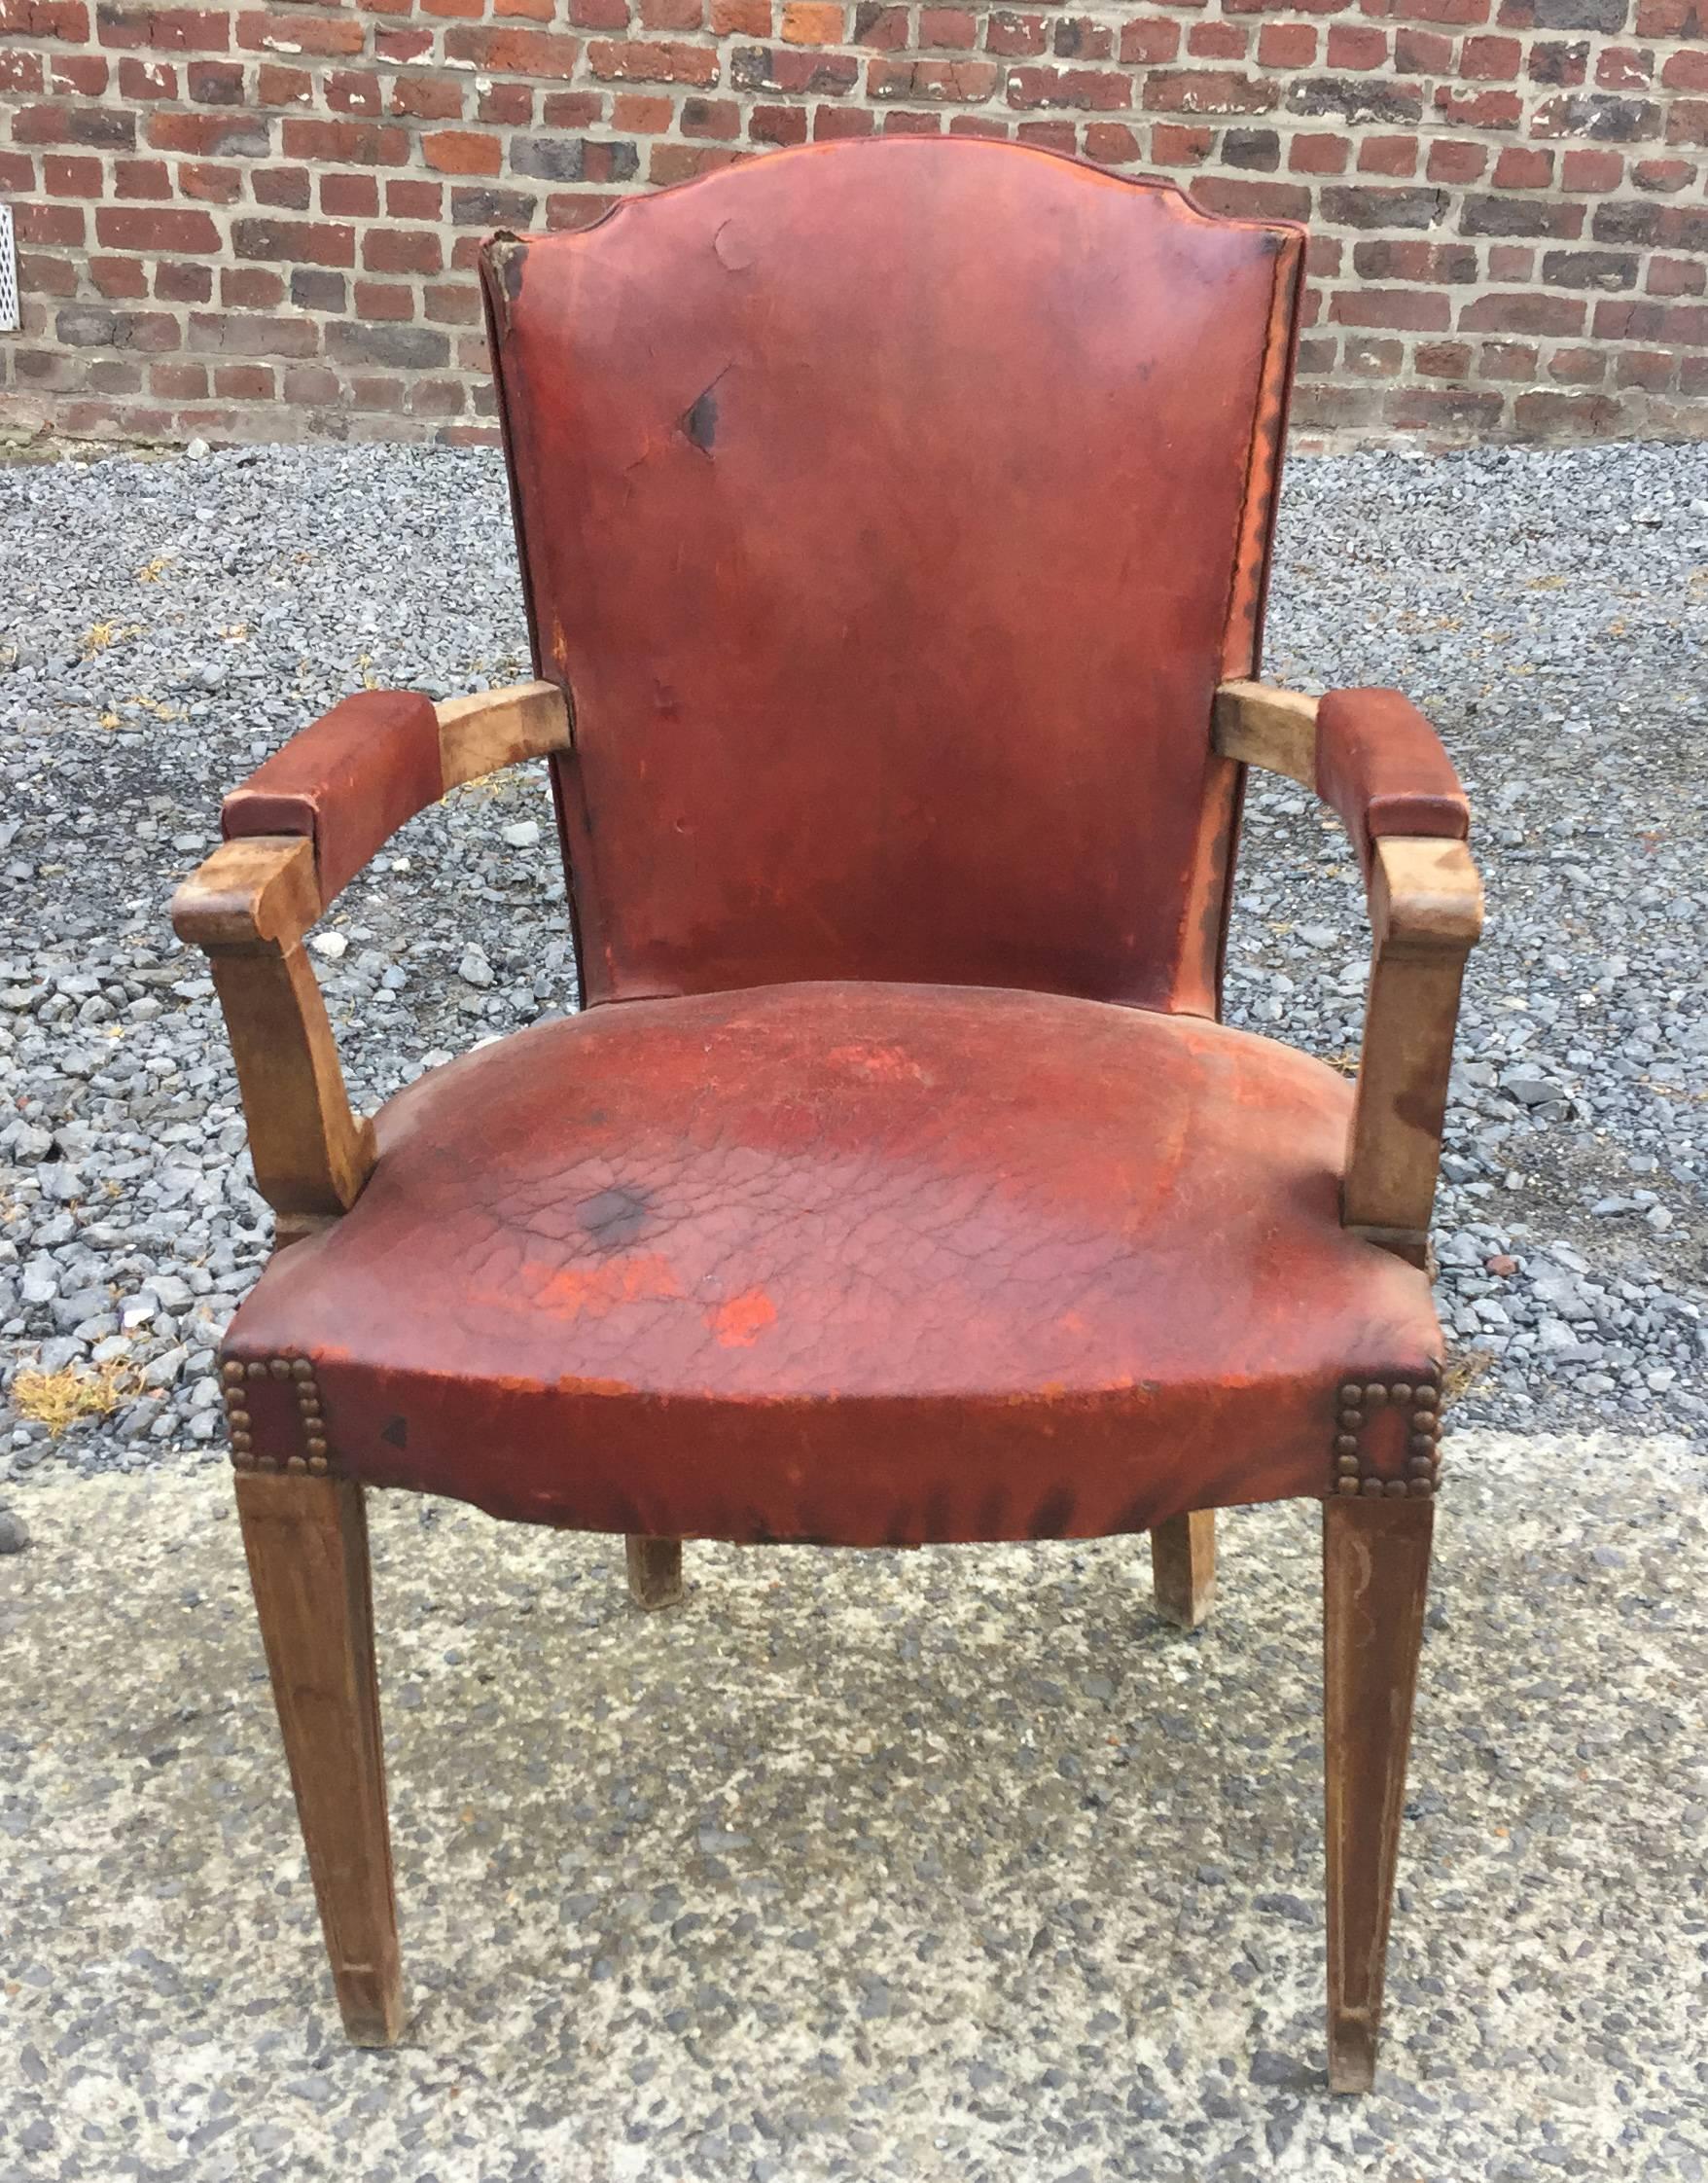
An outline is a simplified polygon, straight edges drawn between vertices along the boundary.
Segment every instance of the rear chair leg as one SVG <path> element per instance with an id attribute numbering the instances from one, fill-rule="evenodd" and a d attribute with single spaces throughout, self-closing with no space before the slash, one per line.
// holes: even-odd
<path id="1" fill-rule="evenodd" d="M 314 1476 L 246 1472 L 234 1482 L 244 1544 L 303 1838 L 345 2031 L 357 2046 L 390 2046 L 400 2037 L 404 2017 L 374 1645 L 367 1533 L 362 1487 L 353 1482 Z"/>
<path id="2" fill-rule="evenodd" d="M 1327 1905 L 1330 2087 L 1334 2092 L 1366 2092 L 1373 2079 L 1415 1683 L 1429 1571 L 1434 1504 L 1429 1499 L 1335 1497 L 1324 1506 Z"/>
<path id="3" fill-rule="evenodd" d="M 1155 1604 L 1157 1615 L 1185 1629 L 1194 1629 L 1206 1620 L 1214 1600 L 1216 1578 L 1216 1518 L 1213 1509 L 1174 1517 L 1156 1526 L 1151 1533 Z"/>
<path id="4" fill-rule="evenodd" d="M 680 1539 L 632 1534 L 626 1536 L 627 1582 L 631 1599 L 638 1608 L 651 1611 L 678 1604 L 683 1597 L 682 1546 Z"/>

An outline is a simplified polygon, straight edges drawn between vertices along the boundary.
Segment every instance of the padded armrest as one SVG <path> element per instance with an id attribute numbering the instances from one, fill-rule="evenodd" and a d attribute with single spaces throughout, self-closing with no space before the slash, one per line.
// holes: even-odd
<path id="1" fill-rule="evenodd" d="M 296 836 L 312 841 L 320 901 L 324 908 L 407 820 L 439 800 L 445 789 L 439 722 L 433 701 L 422 694 L 406 692 L 369 692 L 350 697 L 295 735 L 224 801 L 221 829 L 228 840 L 257 836 Z"/>
<path id="2" fill-rule="evenodd" d="M 1338 813 L 1357 850 L 1368 882 L 1376 841 L 1389 837 L 1431 838 L 1465 841 L 1470 831 L 1470 805 L 1449 758 L 1423 713 L 1399 692 L 1379 687 L 1334 691 L 1321 698 L 1316 708 L 1315 784 L 1318 795 Z"/>

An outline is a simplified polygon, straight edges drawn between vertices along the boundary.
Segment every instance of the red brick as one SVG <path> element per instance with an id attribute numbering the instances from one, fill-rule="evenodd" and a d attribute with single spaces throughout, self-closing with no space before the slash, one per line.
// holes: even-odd
<path id="1" fill-rule="evenodd" d="M 785 0 L 779 25 L 780 34 L 785 42 L 801 45 L 822 46 L 842 44 L 844 32 L 844 11 L 838 0 Z M 922 27 L 921 44 L 946 42 L 926 36 Z M 923 10 L 925 16 L 943 16 L 951 11 Z M 679 24 L 663 24 L 657 27 L 683 27 Z"/>
<path id="2" fill-rule="evenodd" d="M 1661 83 L 1666 89 L 1698 91 L 1708 90 L 1708 53 L 1697 50 L 1687 50 L 1673 54 L 1666 59 L 1661 72 Z"/>
<path id="3" fill-rule="evenodd" d="M 736 162 L 745 156 L 737 151 L 715 147 L 666 143 L 657 143 L 651 149 L 648 170 L 648 179 L 659 185 L 678 183 Z"/>
<path id="4" fill-rule="evenodd" d="M 1435 104 L 1450 125 L 1496 129 L 1516 128 L 1523 116 L 1523 100 L 1517 92 L 1497 90 L 1471 91 L 1444 84 L 1436 89 Z"/>
<path id="5" fill-rule="evenodd" d="M 236 364 L 217 367 L 214 373 L 214 391 L 220 398 L 272 401 L 275 390 L 274 375 L 269 368 L 257 364 Z"/>
<path id="6" fill-rule="evenodd" d="M 293 7 L 288 10 L 251 12 L 238 15 L 236 43 L 242 50 L 344 58 L 362 53 L 365 39 L 364 24 L 347 16 L 309 16 Z"/>
<path id="7" fill-rule="evenodd" d="M 1151 159 L 1159 165 L 1196 165 L 1209 156 L 1215 142 L 1214 132 L 1206 128 L 1157 123 L 1151 130 Z"/>
<path id="8" fill-rule="evenodd" d="M 926 6 L 921 9 L 919 20 L 919 43 L 921 47 L 965 51 L 972 51 L 978 43 L 979 18 L 971 8 L 947 6 Z M 786 13 L 784 34 L 788 36 Z"/>
<path id="9" fill-rule="evenodd" d="M 1538 190 L 1548 187 L 1552 178 L 1553 155 L 1549 151 L 1510 145 L 1501 151 L 1492 175 L 1492 184 L 1496 189 Z"/>
<path id="10" fill-rule="evenodd" d="M 170 199 L 176 192 L 172 171 L 163 161 L 144 160 L 117 160 L 114 164 L 114 194 L 121 198 L 161 201 Z"/>
<path id="11" fill-rule="evenodd" d="M 1551 294 L 1493 294 L 1477 298 L 1460 309 L 1459 330 L 1463 332 L 1495 332 L 1557 338 L 1583 334 L 1587 306 L 1582 299 Z"/>
<path id="12" fill-rule="evenodd" d="M 0 91 L 27 95 L 42 94 L 45 89 L 46 79 L 42 55 L 19 49 L 0 49 Z"/>
<path id="13" fill-rule="evenodd" d="M 223 105 L 240 104 L 244 95 L 244 72 L 242 63 L 208 61 L 193 61 L 186 66 L 185 75 L 189 97 L 196 103 Z M 122 67 L 133 64 L 126 62 Z"/>
<path id="14" fill-rule="evenodd" d="M 157 111 L 149 115 L 145 131 L 151 147 L 200 157 L 266 157 L 269 149 L 268 125 L 262 118 L 242 112 L 227 114 L 185 114 Z"/>
<path id="15" fill-rule="evenodd" d="M 805 142 L 808 131 L 808 117 L 804 107 L 758 104 L 750 110 L 748 118 L 748 135 L 751 142 L 780 145 L 794 145 Z"/>
<path id="16" fill-rule="evenodd" d="M 1095 122 L 1085 125 L 1084 149 L 1086 157 L 1100 164 L 1115 165 L 1131 163 L 1142 157 L 1142 148 L 1136 133 L 1126 124 Z"/>
<path id="17" fill-rule="evenodd" d="M 392 115 L 430 121 L 459 120 L 463 113 L 464 89 L 461 83 L 424 76 L 398 76 L 392 82 L 387 109 Z"/>
<path id="18" fill-rule="evenodd" d="M 1143 80 L 1143 103 L 1148 110 L 1178 113 L 1219 115 L 1268 112 L 1277 104 L 1281 89 L 1276 83 L 1228 72 L 1204 71 L 1153 72 Z"/>
<path id="19" fill-rule="evenodd" d="M 319 202 L 321 211 L 334 218 L 374 218 L 379 213 L 379 192 L 377 180 L 372 173 L 330 173 L 319 177 Z"/>
<path id="20" fill-rule="evenodd" d="M 497 138 L 470 131 L 445 131 L 426 132 L 420 139 L 421 155 L 428 166 L 438 172 L 460 174 L 497 174 L 501 165 L 501 147 Z"/>
<path id="21" fill-rule="evenodd" d="M 397 228 L 371 229 L 363 235 L 362 264 L 369 270 L 398 273 L 437 273 L 443 267 L 443 247 L 439 236 L 430 231 Z"/>
<path id="22" fill-rule="evenodd" d="M 821 106 L 813 111 L 813 136 L 816 141 L 827 141 L 868 137 L 875 132 L 875 118 L 868 109 Z"/>
<path id="23" fill-rule="evenodd" d="M 87 44 L 89 34 L 89 10 L 82 0 L 0 0 L 0 34 L 23 35 L 37 40 L 61 41 L 71 44 Z"/>
<path id="24" fill-rule="evenodd" d="M 445 32 L 445 49 L 447 59 L 469 61 L 497 73 L 510 73 L 531 78 L 570 78 L 583 49 L 580 39 L 548 32 L 511 28 L 458 28 Z M 639 50 L 597 42 L 588 49 L 590 58 L 602 51 L 621 52 Z M 699 56 L 715 69 L 715 56 L 707 52 Z M 709 81 L 710 77 L 696 77 L 691 80 Z"/>
<path id="25" fill-rule="evenodd" d="M 1459 72 L 1466 80 L 1480 81 L 1515 82 L 1519 76 L 1524 54 L 1520 42 L 1516 38 L 1485 36 L 1466 38 L 1461 49 Z"/>
<path id="26" fill-rule="evenodd" d="M 1514 422 L 1520 433 L 1537 438 L 1563 436 L 1593 438 L 1617 432 L 1623 414 L 1619 404 L 1602 395 L 1555 393 L 1536 389 L 1519 396 L 1514 406 Z"/>
<path id="27" fill-rule="evenodd" d="M 151 364 L 148 376 L 151 392 L 161 398 L 176 401 L 204 399 L 209 388 L 206 369 L 203 365 L 178 360 Z"/>
<path id="28" fill-rule="evenodd" d="M 1457 342 L 1426 342 L 1415 345 L 1412 358 L 1413 369 L 1420 376 L 1458 379 L 1467 376 L 1471 367 L 1473 352 L 1469 344 Z"/>
<path id="29" fill-rule="evenodd" d="M 136 299 L 148 293 L 147 268 L 139 258 L 91 255 L 88 262 L 89 275 L 100 294 L 107 299 Z"/>
<path id="30" fill-rule="evenodd" d="M 1345 170 L 1351 151 L 1350 139 L 1324 132 L 1304 132 L 1292 137 L 1289 148 L 1289 166 L 1295 172 L 1320 174 L 1339 174 Z"/>
<path id="31" fill-rule="evenodd" d="M 355 262 L 355 231 L 351 226 L 315 222 L 294 222 L 262 218 L 240 218 L 232 222 L 232 247 L 237 258 L 298 263 L 347 268 Z"/>
<path id="32" fill-rule="evenodd" d="M 223 267 L 220 278 L 221 301 L 227 305 L 248 310 L 266 310 L 275 308 L 284 303 L 288 291 L 283 278 L 272 270 L 257 266 Z"/>
<path id="33" fill-rule="evenodd" d="M 121 95 L 128 99 L 145 100 L 159 98 L 175 99 L 178 94 L 178 71 L 171 62 L 146 61 L 127 54 L 121 61 L 119 67 L 119 87 Z"/>
<path id="34" fill-rule="evenodd" d="M 404 165 L 410 157 L 410 136 L 405 128 L 388 125 L 288 117 L 281 124 L 283 152 L 288 159 L 318 162 L 380 165 Z"/>
<path id="35" fill-rule="evenodd" d="M 1450 184 L 1471 182 L 1480 177 L 1487 163 L 1488 152 L 1484 146 L 1438 140 L 1432 143 L 1426 168 L 1428 180 Z"/>
<path id="36" fill-rule="evenodd" d="M 1078 152 L 1077 125 L 1070 121 L 1042 122 L 1035 121 L 1016 124 L 1014 139 L 1019 143 L 1071 155 Z M 925 125 L 932 118 L 924 116 L 897 115 L 893 124 L 886 124 L 886 130 L 893 126 L 898 134 L 902 125 L 921 125 L 912 133 L 932 133 Z"/>
<path id="37" fill-rule="evenodd" d="M 1418 138 L 1408 136 L 1373 136 L 1364 139 L 1359 148 L 1359 171 L 1393 177 L 1409 177 L 1415 172 L 1420 147 Z"/>
<path id="38" fill-rule="evenodd" d="M 1446 296 L 1429 291 L 1369 288 L 1355 291 L 1340 290 L 1332 298 L 1329 316 L 1340 325 L 1431 332 L 1446 331 L 1451 321 L 1451 306 Z"/>
<path id="39" fill-rule="evenodd" d="M 1402 75 L 1441 76 L 1452 73 L 1454 64 L 1454 43 L 1452 39 L 1438 32 L 1402 27 L 1395 34 L 1395 69 Z"/>
<path id="40" fill-rule="evenodd" d="M 1309 218 L 1311 193 L 1305 186 L 1228 176 L 1208 176 L 1197 179 L 1192 186 L 1192 197 L 1210 211 L 1224 217 L 1302 220 Z"/>
<path id="41" fill-rule="evenodd" d="M 1655 257 L 1651 260 L 1645 281 L 1646 290 L 1653 295 L 1669 298 L 1690 295 L 1701 295 L 1708 287 L 1708 268 L 1698 261 Z"/>
<path id="42" fill-rule="evenodd" d="M 667 134 L 675 118 L 675 108 L 669 96 L 639 93 L 617 93 L 612 102 L 612 127 L 625 134 Z M 727 132 L 713 128 L 688 129 L 687 119 L 689 107 L 707 107 L 716 102 L 691 98 L 683 101 L 683 132 L 704 135 L 735 134 L 733 126 Z M 724 102 L 732 118 L 739 112 L 731 103 Z M 587 125 L 578 123 L 566 125 L 574 126 Z"/>
<path id="43" fill-rule="evenodd" d="M 1044 18 L 1037 14 L 996 11 L 986 18 L 984 45 L 987 52 L 1011 57 L 1034 57 L 1046 52 L 1048 40 Z M 1171 57 L 1179 46 L 1179 24 L 1153 19 L 1127 23 L 1121 33 L 1121 59 L 1133 61 Z M 861 44 L 906 44 L 907 24 L 905 8 L 876 9 L 874 23 L 860 35 Z M 1145 32 L 1170 33 L 1165 54 L 1129 50 L 1129 42 L 1136 47 Z M 890 40 L 871 36 L 871 28 L 894 19 L 899 34 Z M 862 7 L 857 13 L 864 18 L 874 12 Z"/>
<path id="44" fill-rule="evenodd" d="M 1383 66 L 1388 58 L 1388 44 L 1385 32 L 1364 25 L 1334 24 L 1328 30 L 1327 64 L 1331 70 L 1366 71 Z"/>
<path id="45" fill-rule="evenodd" d="M 443 186 L 431 181 L 392 177 L 384 184 L 387 214 L 395 220 L 439 220 L 443 215 Z"/>
<path id="46" fill-rule="evenodd" d="M 1655 64 L 1653 55 L 1629 49 L 1605 48 L 1597 57 L 1595 79 L 1600 88 L 1616 90 L 1646 90 L 1653 77 Z M 1703 88 L 1708 85 L 1708 71 L 1702 71 L 1693 83 L 1689 74 L 1674 73 L 1679 61 L 1699 66 L 1701 55 L 1682 54 L 1669 61 L 1662 80 L 1670 88 Z"/>
<path id="47" fill-rule="evenodd" d="M 167 259 L 157 264 L 154 282 L 154 295 L 160 300 L 181 303 L 206 303 L 211 300 L 213 285 L 213 269 L 204 263 L 189 262 Z"/>
<path id="48" fill-rule="evenodd" d="M 716 34 L 766 38 L 771 34 L 772 15 L 770 0 L 710 0 L 710 28 Z"/>
<path id="49" fill-rule="evenodd" d="M 542 121 L 548 129 L 577 130 L 598 125 L 603 117 L 605 101 L 602 92 L 552 92 L 543 97 Z M 667 96 L 660 96 L 658 103 L 668 113 L 672 103 Z M 651 94 L 619 94 L 618 99 Z M 619 120 L 614 125 L 624 127 L 630 125 Z"/>
<path id="50" fill-rule="evenodd" d="M 570 0 L 567 11 L 569 22 L 580 28 L 611 30 L 626 30 L 630 20 L 629 0 Z"/>
<path id="51" fill-rule="evenodd" d="M 108 87 L 109 63 L 98 55 L 55 54 L 50 56 L 51 89 L 55 94 L 69 93 L 74 96 L 91 98 L 100 96 Z"/>
<path id="52" fill-rule="evenodd" d="M 534 92 L 531 86 L 521 83 L 508 82 L 489 86 L 480 90 L 478 106 L 478 117 L 482 123 L 525 126 L 531 124 Z"/>
<path id="53" fill-rule="evenodd" d="M 231 23 L 229 12 L 159 6 L 130 0 L 100 0 L 96 12 L 98 44 L 108 48 L 147 48 L 176 52 L 223 52 L 231 47 Z"/>
<path id="54" fill-rule="evenodd" d="M 1649 391 L 1663 391 L 1672 380 L 1678 360 L 1672 351 L 1639 351 L 1621 352 L 1616 363 L 1616 384 L 1621 387 L 1636 386 Z"/>
<path id="55" fill-rule="evenodd" d="M 322 78 L 322 92 L 325 105 L 335 113 L 370 118 L 377 116 L 383 111 L 383 94 L 378 76 L 366 70 L 333 70 Z"/>
<path id="56" fill-rule="evenodd" d="M 16 109 L 13 119 L 12 134 L 15 145 L 79 144 L 90 148 L 122 150 L 133 148 L 136 141 L 135 118 L 127 114 L 43 104 Z"/>
<path id="57" fill-rule="evenodd" d="M 183 196 L 206 202 L 228 204 L 237 201 L 242 193 L 242 174 L 237 168 L 204 162 L 185 161 L 179 164 L 177 171 L 178 186 Z"/>
<path id="58" fill-rule="evenodd" d="M 1618 189 L 1623 176 L 1624 161 L 1619 153 L 1587 148 L 1571 148 L 1562 155 L 1562 187 L 1571 193 L 1603 193 Z"/>
<path id="59" fill-rule="evenodd" d="M 1402 430 L 1485 431 L 1499 423 L 1504 408 L 1503 396 L 1493 391 L 1453 387 L 1437 389 L 1423 388 L 1391 390 L 1383 399 L 1383 419 Z"/>
<path id="60" fill-rule="evenodd" d="M 1186 48 L 1192 57 L 1227 60 L 1244 60 L 1249 53 L 1249 33 L 1244 27 L 1223 20 L 1197 22 L 1189 28 Z"/>
<path id="61" fill-rule="evenodd" d="M 103 196 L 105 179 L 101 161 L 93 157 L 46 154 L 42 161 L 42 182 L 47 195 L 87 199 Z"/>
<path id="62" fill-rule="evenodd" d="M 1554 350 L 1548 363 L 1548 376 L 1562 382 L 1575 383 L 1600 383 L 1606 376 L 1607 356 L 1597 348 L 1566 347 Z"/>
<path id="63" fill-rule="evenodd" d="M 354 308 L 357 316 L 367 320 L 409 321 L 415 317 L 415 299 L 413 289 L 405 282 L 369 281 L 358 280 L 354 287 Z"/>
<path id="64" fill-rule="evenodd" d="M 311 201 L 311 176 L 305 167 L 278 166 L 254 170 L 251 176 L 251 189 L 258 202 L 267 206 L 290 210 L 307 210 Z"/>
<path id="65" fill-rule="evenodd" d="M 681 133 L 687 137 L 733 141 L 739 136 L 742 111 L 735 101 L 690 98 L 683 102 L 680 119 Z"/>
<path id="66" fill-rule="evenodd" d="M 75 296 L 80 285 L 77 265 L 72 260 L 32 252 L 19 255 L 17 268 L 19 285 L 23 292 L 61 297 Z"/>
<path id="67" fill-rule="evenodd" d="M 25 202 L 14 205 L 15 233 L 18 241 L 81 246 L 85 233 L 85 215 L 82 206 L 70 204 L 33 204 Z"/>
<path id="68" fill-rule="evenodd" d="M 424 58 L 432 53 L 433 35 L 431 31 L 419 29 L 406 30 L 387 28 L 374 31 L 374 56 L 377 61 L 402 65 L 409 64 Z"/>
<path id="69" fill-rule="evenodd" d="M 1316 28 L 1305 24 L 1263 24 L 1259 37 L 1258 58 L 1260 66 L 1288 69 L 1308 67 L 1315 60 L 1318 35 Z"/>
<path id="70" fill-rule="evenodd" d="M 901 99 L 917 101 L 977 102 L 989 96 L 997 86 L 1001 73 L 995 63 L 982 59 L 892 59 L 878 55 L 867 63 L 866 89 L 870 96 L 881 100 Z M 1082 71 L 1022 70 L 1013 72 L 1009 79 L 1009 103 L 1073 103 L 1072 95 L 1058 87 L 1073 77 L 1093 73 Z M 1027 102 L 1015 97 L 1015 83 L 1021 78 L 1050 78 L 1053 94 L 1047 98 Z M 1117 76 L 1111 79 L 1131 96 L 1126 80 Z"/>

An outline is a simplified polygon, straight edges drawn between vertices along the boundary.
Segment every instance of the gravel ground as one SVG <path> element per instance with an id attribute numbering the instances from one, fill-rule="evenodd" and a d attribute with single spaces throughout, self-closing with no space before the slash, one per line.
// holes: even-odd
<path id="1" fill-rule="evenodd" d="M 209 982 L 164 922 L 169 887 L 214 841 L 219 795 L 294 728 L 364 681 L 448 693 L 527 673 L 501 464 L 484 453 L 369 447 L 258 450 L 0 471 L 7 634 L 0 643 L 1 854 L 7 902 L 0 927 L 0 1331 L 30 1370 L 104 1371 L 120 1407 L 54 1439 L 27 1415 L 0 1423 L 0 1465 L 136 1466 L 179 1443 L 220 1449 L 210 1349 L 266 1250 L 267 1217 L 247 1179 L 241 1120 Z M 1468 986 L 1438 1234 L 1444 1322 L 1475 1375 L 1466 1415 L 1510 1426 L 1618 1423 L 1701 1432 L 1708 1421 L 1708 1026 L 1701 935 L 1708 741 L 1701 733 L 1708 572 L 1708 448 L 1624 446 L 1537 453 L 1364 454 L 1298 463 L 1289 482 L 1268 672 L 1301 687 L 1393 680 L 1436 717 L 1474 795 L 1493 916 Z M 342 897 L 313 942 L 358 1101 L 372 1101 L 466 1045 L 573 1004 L 575 979 L 544 782 L 504 775 L 412 823 Z M 1255 779 L 1228 990 L 1229 1016 L 1348 1063 L 1356 1051 L 1368 952 L 1361 891 L 1340 831 L 1290 784 Z"/>
<path id="2" fill-rule="evenodd" d="M 0 1807 L 0 2183 L 1701 2183 L 1708 2170 L 1708 1777 L 1699 1697 L 1708 1673 L 1708 1460 L 1681 1438 L 1458 1435 L 1430 1621 L 1390 1978 L 1389 2030 L 1373 2094 L 1344 2101 L 1325 2094 L 1315 1512 L 1298 1504 L 1227 1517 L 1220 1604 L 1190 1639 L 1151 1616 L 1143 1541 L 866 1555 L 694 1547 L 685 1608 L 647 1618 L 625 1606 L 619 1551 L 395 1495 L 374 1496 L 376 1590 L 410 2029 L 391 2054 L 352 2051 L 338 2036 L 224 1480 L 187 1457 L 122 1479 L 57 1469 L 21 1492 L 38 1543 L 0 1568 L 0 1638 L 16 1718 L 53 1725 L 0 1750 L 9 1794 Z"/>

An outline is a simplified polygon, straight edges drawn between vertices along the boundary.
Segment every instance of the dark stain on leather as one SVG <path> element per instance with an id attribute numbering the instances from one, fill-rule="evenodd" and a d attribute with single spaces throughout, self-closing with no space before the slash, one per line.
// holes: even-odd
<path id="1" fill-rule="evenodd" d="M 408 1448 L 408 1428 L 406 1419 L 400 1415 L 393 1418 L 382 1429 L 380 1436 L 385 1442 L 401 1450 Z"/>
<path id="2" fill-rule="evenodd" d="M 629 1244 L 647 1226 L 654 1210 L 651 1193 L 642 1189 L 611 1187 L 581 1201 L 577 1208 L 578 1221 L 598 1251 L 616 1250 Z"/>
<path id="3" fill-rule="evenodd" d="M 719 407 L 716 389 L 724 374 L 720 373 L 690 407 L 681 419 L 682 430 L 690 441 L 709 456 L 713 450 L 719 423 Z"/>

